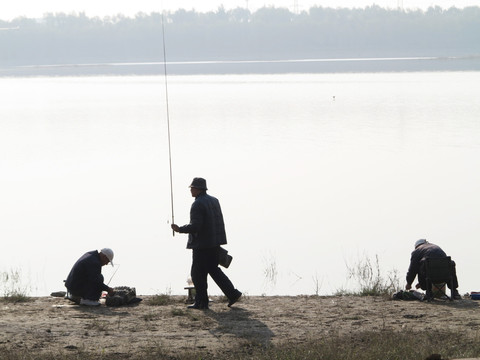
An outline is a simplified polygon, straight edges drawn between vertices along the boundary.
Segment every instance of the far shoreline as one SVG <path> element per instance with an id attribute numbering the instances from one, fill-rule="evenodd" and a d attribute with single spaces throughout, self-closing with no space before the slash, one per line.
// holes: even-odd
<path id="1" fill-rule="evenodd" d="M 260 61 L 191 61 L 167 62 L 166 72 L 163 62 L 116 63 L 66 64 L 8 66 L 0 67 L 0 77 L 51 77 L 58 76 L 63 77 L 74 76 L 131 76 L 198 75 L 250 75 L 273 74 L 312 74 L 351 73 L 440 72 L 453 71 L 457 72 L 480 71 L 480 55 L 458 57 L 415 57 L 393 58 L 355 58 L 321 59 L 278 60 Z"/>

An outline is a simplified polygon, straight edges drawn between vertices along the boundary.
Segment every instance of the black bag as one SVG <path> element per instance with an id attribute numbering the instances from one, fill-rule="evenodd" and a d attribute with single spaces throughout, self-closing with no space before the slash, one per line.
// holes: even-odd
<path id="1" fill-rule="evenodd" d="M 116 306 L 129 305 L 137 303 L 141 301 L 142 299 L 136 297 L 136 290 L 137 289 L 125 286 L 118 287 L 114 287 L 114 294 L 111 296 L 107 294 L 105 304 L 108 306 Z"/>
<path id="2" fill-rule="evenodd" d="M 222 267 L 228 268 L 230 265 L 233 259 L 233 257 L 229 255 L 227 250 L 221 247 L 220 246 L 219 257 L 219 265 L 224 266 Z"/>
<path id="3" fill-rule="evenodd" d="M 405 300 L 409 301 L 414 300 L 418 300 L 423 301 L 425 296 L 417 291 L 406 291 L 400 290 L 392 295 L 392 300 Z"/>

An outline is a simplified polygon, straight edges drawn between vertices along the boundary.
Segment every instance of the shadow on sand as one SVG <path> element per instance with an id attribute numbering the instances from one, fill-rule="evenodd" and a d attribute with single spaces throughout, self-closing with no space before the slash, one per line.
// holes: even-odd
<path id="1" fill-rule="evenodd" d="M 269 328 L 267 325 L 260 321 L 253 318 L 251 312 L 241 308 L 233 308 L 229 311 L 223 312 L 216 312 L 210 311 L 205 314 L 217 321 L 218 327 L 209 331 L 215 336 L 227 334 L 231 334 L 238 338 L 242 338 L 246 340 L 253 341 L 258 344 L 264 346 L 268 346 L 275 335 Z"/>

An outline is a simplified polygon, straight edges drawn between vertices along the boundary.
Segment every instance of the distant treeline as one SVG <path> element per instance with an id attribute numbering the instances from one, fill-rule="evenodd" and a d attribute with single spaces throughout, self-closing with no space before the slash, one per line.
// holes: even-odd
<path id="1" fill-rule="evenodd" d="M 48 14 L 41 19 L 19 18 L 9 21 L 0 21 L 0 67 L 29 65 L 128 62 L 163 62 L 162 17 L 164 21 L 167 61 L 246 60 L 260 60 L 324 58 L 435 56 L 441 57 L 456 56 L 478 56 L 480 52 L 480 7 L 442 9 L 437 7 L 422 11 L 389 10 L 375 6 L 363 9 L 337 9 L 314 7 L 297 15 L 284 8 L 266 7 L 253 12 L 242 8 L 226 11 L 221 7 L 213 12 L 203 13 L 181 10 L 171 13 L 139 13 L 133 18 L 120 15 L 102 18 L 90 18 L 83 14 Z"/>

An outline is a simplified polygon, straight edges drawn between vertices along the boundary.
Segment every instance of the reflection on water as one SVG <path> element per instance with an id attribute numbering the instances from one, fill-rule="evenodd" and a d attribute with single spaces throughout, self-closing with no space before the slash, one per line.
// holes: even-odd
<path id="1" fill-rule="evenodd" d="M 385 73 L 198 76 L 170 76 L 169 91 L 174 188 L 174 215 L 176 223 L 187 223 L 192 199 L 187 187 L 194 175 L 206 177 L 211 194 L 220 198 L 226 222 L 229 252 L 235 257 L 227 273 L 238 288 L 249 294 L 325 294 L 357 285 L 347 280 L 347 267 L 365 258 L 378 255 L 383 272 L 398 269 L 402 282 L 415 239 L 424 237 L 441 246 L 456 260 L 461 292 L 477 290 L 472 274 L 479 227 L 480 127 L 478 122 L 480 86 L 480 72 L 439 73 Z M 167 292 L 182 294 L 189 274 L 191 253 L 185 249 L 186 237 L 178 234 L 173 238 L 169 225 L 171 215 L 164 77 L 121 77 L 3 78 L 0 84 L 0 153 L 1 236 L 3 247 L 0 257 L 1 270 L 19 268 L 40 296 L 62 288 L 62 282 L 76 259 L 87 250 L 113 247 L 119 268 L 110 285 L 136 286 L 138 294 Z M 103 272 L 108 280 L 115 270 L 106 267 Z M 220 292 L 211 282 L 211 293 Z"/>

